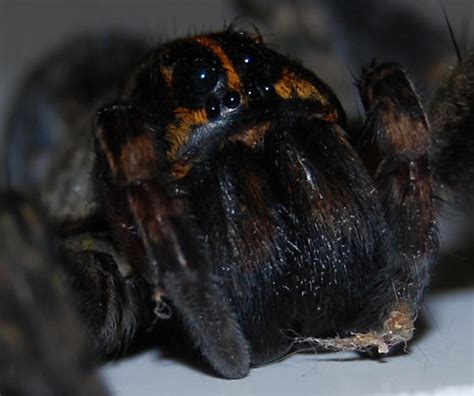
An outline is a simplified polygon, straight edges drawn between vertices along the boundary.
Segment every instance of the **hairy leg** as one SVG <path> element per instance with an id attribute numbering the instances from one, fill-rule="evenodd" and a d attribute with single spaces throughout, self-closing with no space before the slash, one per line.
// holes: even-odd
<path id="1" fill-rule="evenodd" d="M 12 192 L 2 192 L 0 196 L 0 289 L 0 393 L 22 395 L 104 395 L 105 391 L 93 372 L 94 366 L 93 355 L 89 353 L 90 347 L 73 303 L 73 297 L 67 287 L 66 277 L 59 265 L 60 259 L 55 253 L 49 237 L 50 231 L 41 217 L 37 208 L 22 196 Z"/>
<path id="2" fill-rule="evenodd" d="M 86 233 L 68 237 L 61 241 L 60 249 L 64 258 L 63 263 L 63 268 L 67 276 L 67 280 L 74 297 L 74 306 L 80 314 L 86 328 L 94 342 L 94 347 L 103 358 L 112 358 L 121 355 L 133 346 L 136 334 L 146 330 L 153 322 L 153 303 L 147 287 L 138 280 L 133 277 L 128 263 L 114 247 L 113 242 L 106 235 Z"/>
<path id="3" fill-rule="evenodd" d="M 430 278 L 430 273 L 438 253 L 438 236 L 436 224 L 435 180 L 430 167 L 429 158 L 433 138 L 426 117 L 411 83 L 405 73 L 395 64 L 373 65 L 365 71 L 358 85 L 367 115 L 360 154 L 374 178 L 375 184 L 374 192 L 381 203 L 387 226 L 380 231 L 386 236 L 385 254 L 379 258 L 385 261 L 371 277 L 371 293 L 366 299 L 366 304 L 350 333 L 341 337 L 304 339 L 315 345 L 334 350 L 345 350 L 376 351 L 384 354 L 389 352 L 397 345 L 404 344 L 413 337 L 414 324 L 423 295 Z"/>
<path id="4" fill-rule="evenodd" d="M 437 258 L 438 250 L 438 235 L 436 223 L 435 180 L 430 165 L 430 155 L 433 139 L 425 114 L 415 91 L 405 72 L 396 64 L 373 65 L 365 71 L 359 83 L 359 89 L 367 114 L 366 137 L 374 142 L 379 155 L 379 164 L 374 176 L 385 212 L 391 244 L 389 258 L 391 262 L 389 270 L 391 284 L 386 282 L 387 273 L 379 275 L 381 280 L 376 293 L 377 297 L 368 308 L 377 310 L 386 319 L 383 326 L 407 331 L 400 341 L 411 335 L 410 327 L 417 314 L 420 303 L 430 277 L 431 268 Z"/>

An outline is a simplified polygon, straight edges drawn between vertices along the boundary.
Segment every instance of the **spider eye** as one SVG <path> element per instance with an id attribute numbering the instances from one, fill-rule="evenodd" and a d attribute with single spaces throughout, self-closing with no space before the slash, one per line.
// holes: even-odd
<path id="1" fill-rule="evenodd" d="M 197 60 L 186 61 L 182 61 L 174 68 L 174 76 L 176 87 L 182 95 L 189 96 L 202 96 L 212 91 L 218 83 L 220 76 L 218 65 L 214 62 L 210 62 L 205 59 L 195 59 Z"/>
<path id="2" fill-rule="evenodd" d="M 217 84 L 219 76 L 217 71 L 215 67 L 211 67 L 203 65 L 197 65 L 191 73 L 189 87 L 192 93 L 200 95 L 210 92 Z"/>

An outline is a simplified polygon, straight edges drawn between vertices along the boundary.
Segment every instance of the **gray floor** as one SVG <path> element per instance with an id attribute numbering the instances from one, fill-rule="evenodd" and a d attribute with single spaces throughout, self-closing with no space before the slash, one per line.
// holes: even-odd
<path id="1" fill-rule="evenodd" d="M 332 395 L 398 394 L 413 395 L 429 394 L 446 395 L 474 395 L 474 328 L 474 276 L 473 232 L 463 237 L 452 227 L 444 234 L 445 245 L 451 245 L 439 266 L 436 290 L 427 301 L 425 313 L 427 328 L 418 342 L 411 346 L 411 354 L 388 359 L 383 363 L 354 359 L 354 355 L 297 355 L 279 363 L 252 371 L 249 377 L 240 381 L 224 381 L 209 376 L 180 362 L 159 356 L 156 351 L 104 368 L 103 373 L 111 388 L 119 395 L 196 395 L 309 394 Z M 115 1 L 111 0 L 81 1 L 40 0 L 34 1 L 0 0 L 0 126 L 4 120 L 9 98 L 18 82 L 31 64 L 47 51 L 78 33 L 114 29 L 126 30 L 143 34 L 152 42 L 192 32 L 222 28 L 224 21 L 232 21 L 237 16 L 227 2 L 214 0 Z M 446 2 L 455 26 L 459 28 L 464 20 L 473 19 L 473 0 L 451 0 Z M 436 0 L 424 0 L 411 3 L 434 21 L 441 21 L 438 4 Z M 333 75 L 321 76 L 327 80 L 334 79 Z M 347 72 L 344 66 L 339 66 L 343 73 Z"/>
<path id="2" fill-rule="evenodd" d="M 308 354 L 292 356 L 284 361 L 253 370 L 246 379 L 235 381 L 220 380 L 198 370 L 155 353 L 150 353 L 104 368 L 103 374 L 114 394 L 122 396 L 131 395 L 149 396 L 154 395 L 226 395 L 231 396 L 266 395 L 418 395 L 474 396 L 474 324 L 474 290 L 451 293 L 444 293 L 431 296 L 427 301 L 425 311 L 427 326 L 420 336 L 419 340 L 410 346 L 410 354 L 389 358 L 382 362 L 359 359 L 355 354 L 345 353 L 321 355 Z"/>

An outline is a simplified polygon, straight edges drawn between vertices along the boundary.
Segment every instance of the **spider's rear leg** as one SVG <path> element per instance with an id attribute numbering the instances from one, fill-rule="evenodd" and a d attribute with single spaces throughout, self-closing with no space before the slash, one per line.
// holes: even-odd
<path id="1" fill-rule="evenodd" d="M 22 395 L 101 395 L 106 393 L 92 372 L 93 366 L 91 358 L 87 352 L 89 346 L 83 333 L 80 321 L 73 307 L 73 300 L 67 289 L 65 278 L 49 240 L 49 231 L 35 207 L 23 197 L 13 192 L 0 193 L 0 276 L 0 393 Z"/>
<path id="2" fill-rule="evenodd" d="M 429 162 L 429 156 L 432 143 L 432 135 L 423 109 L 412 85 L 406 74 L 395 64 L 383 64 L 374 66 L 365 71 L 359 84 L 359 89 L 367 114 L 366 135 L 374 140 L 380 156 L 380 161 L 374 177 L 379 191 L 389 229 L 391 244 L 388 248 L 391 252 L 387 255 L 391 261 L 390 270 L 379 274 L 379 288 L 374 295 L 374 301 L 369 305 L 367 317 L 382 314 L 381 319 L 388 334 L 392 339 L 387 344 L 395 344 L 411 338 L 413 328 L 412 323 L 415 319 L 420 302 L 430 277 L 430 271 L 438 252 L 438 236 L 435 218 L 434 179 Z"/>

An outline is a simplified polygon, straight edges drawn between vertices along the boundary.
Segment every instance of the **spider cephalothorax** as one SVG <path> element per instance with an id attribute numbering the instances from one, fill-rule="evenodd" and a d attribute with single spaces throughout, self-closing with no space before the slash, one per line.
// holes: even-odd
<path id="1" fill-rule="evenodd" d="M 219 374 L 230 379 L 245 376 L 251 365 L 259 365 L 282 356 L 306 341 L 325 349 L 376 350 L 382 354 L 413 337 L 413 324 L 438 248 L 435 214 L 436 165 L 432 158 L 434 140 L 422 106 L 405 72 L 396 64 L 371 64 L 357 83 L 368 116 L 361 133 L 349 132 L 343 109 L 333 92 L 311 70 L 265 46 L 260 37 L 229 30 L 172 41 L 148 53 L 127 77 L 114 97 L 97 113 L 91 146 L 86 133 L 80 143 L 61 152 L 63 171 L 71 185 L 65 188 L 54 167 L 42 197 L 54 226 L 79 311 L 100 352 L 108 356 L 131 345 L 145 332 L 163 325 L 164 319 L 184 328 L 192 342 Z M 65 215 L 58 208 L 59 201 L 70 209 Z M 79 149 L 88 154 L 76 160 Z"/>

